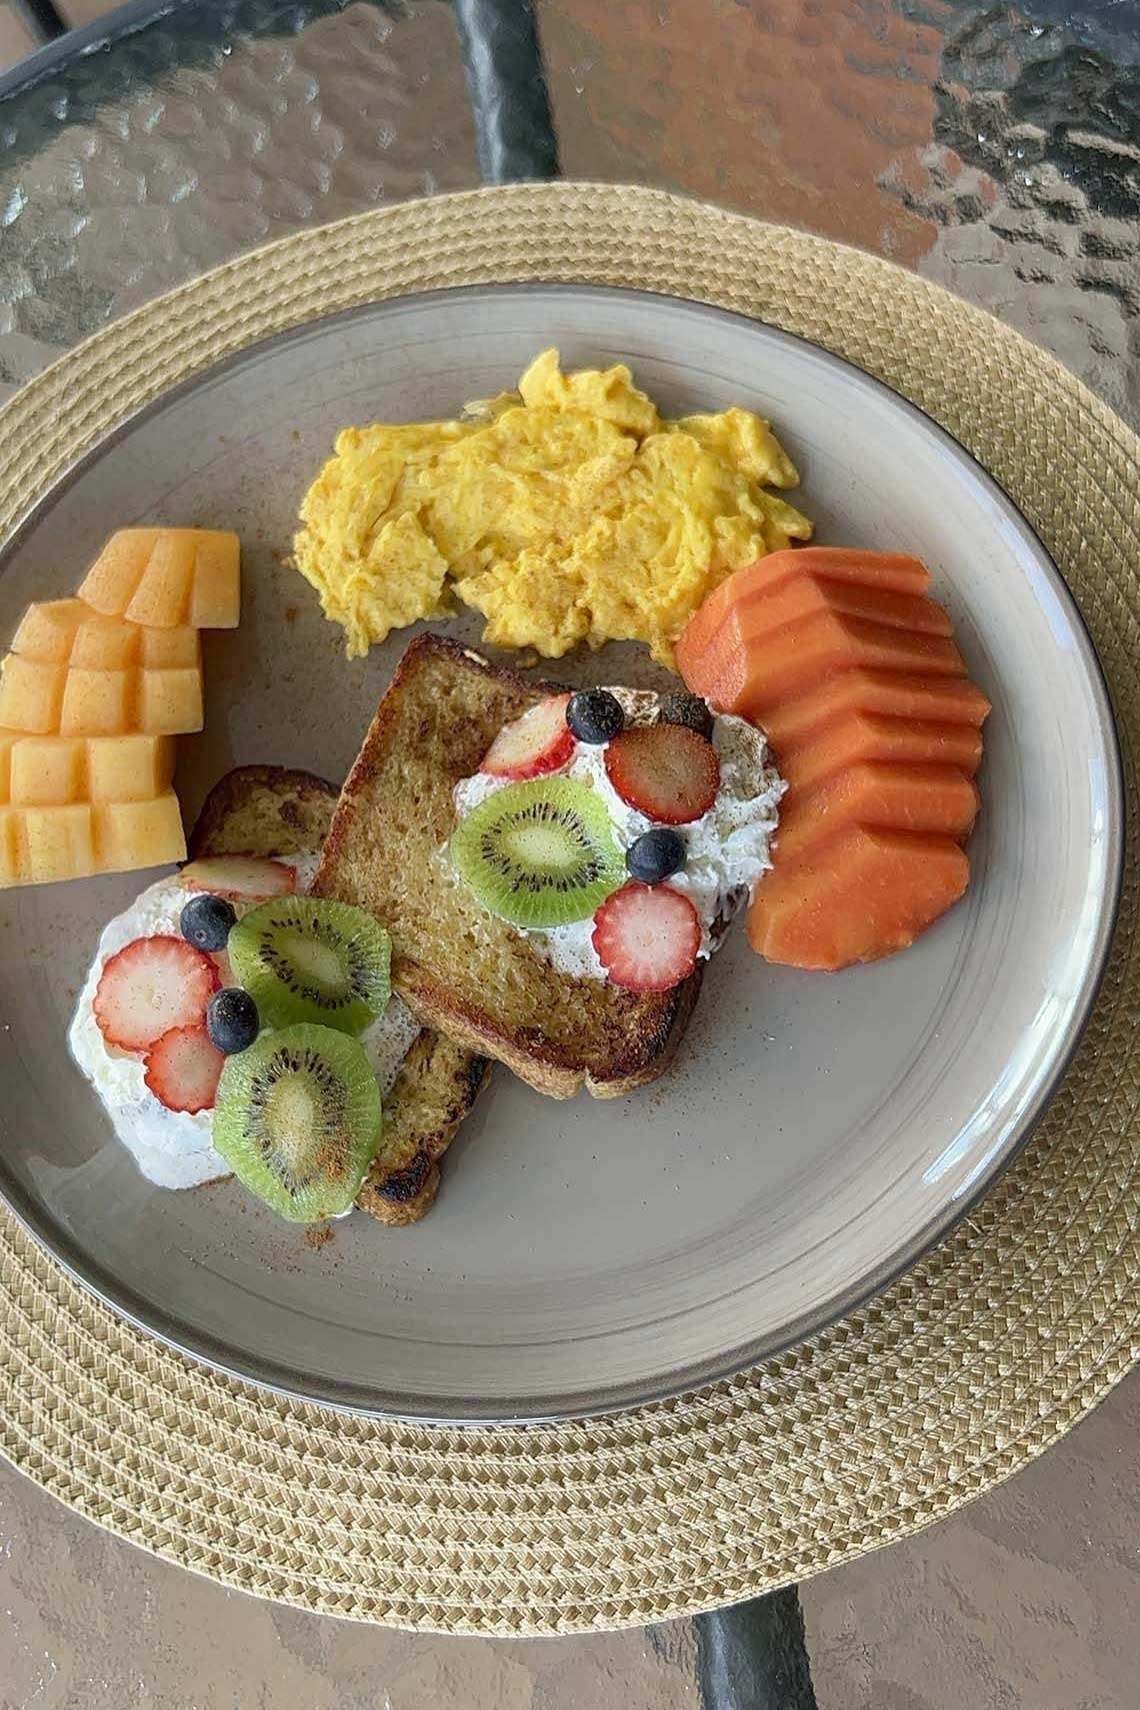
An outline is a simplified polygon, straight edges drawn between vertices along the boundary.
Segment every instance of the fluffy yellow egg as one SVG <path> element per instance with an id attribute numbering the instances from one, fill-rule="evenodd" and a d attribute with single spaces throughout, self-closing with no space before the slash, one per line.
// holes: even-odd
<path id="1" fill-rule="evenodd" d="M 462 421 L 346 429 L 304 500 L 295 548 L 297 567 L 318 592 L 325 615 L 344 626 L 349 657 L 360 655 L 395 628 L 447 613 L 456 598 L 484 614 L 486 641 L 558 657 L 583 641 L 595 648 L 610 640 L 641 640 L 664 663 L 672 663 L 672 644 L 704 597 L 731 572 L 812 533 L 810 521 L 774 492 L 797 485 L 798 475 L 766 420 L 743 408 L 667 421 L 624 366 L 564 373 L 556 349 L 536 357 L 513 392 L 469 408 Z"/>

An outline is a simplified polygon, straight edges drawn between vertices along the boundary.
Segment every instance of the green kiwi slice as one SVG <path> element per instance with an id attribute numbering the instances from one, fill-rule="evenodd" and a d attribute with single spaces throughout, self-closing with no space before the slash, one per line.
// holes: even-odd
<path id="1" fill-rule="evenodd" d="M 459 822 L 450 842 L 451 861 L 481 904 L 495 915 L 519 927 L 550 928 L 591 917 L 603 901 L 625 881 L 625 866 L 604 804 L 590 787 L 568 778 L 549 777 L 508 785 L 490 795 Z"/>
<path id="2" fill-rule="evenodd" d="M 308 1021 L 357 1035 L 384 1011 L 390 995 L 390 936 L 368 913 L 351 905 L 294 895 L 270 900 L 246 913 L 231 930 L 226 948 L 237 979 L 255 1000 L 263 1024 L 275 1028 Z"/>
<path id="3" fill-rule="evenodd" d="M 221 1075 L 214 1114 L 213 1144 L 245 1186 L 279 1215 L 294 1222 L 315 1222 L 351 1208 L 381 1140 L 382 1120 L 379 1087 L 363 1046 L 345 1033 L 321 1026 L 301 1024 L 262 1034 L 248 1049 L 227 1058 Z"/>

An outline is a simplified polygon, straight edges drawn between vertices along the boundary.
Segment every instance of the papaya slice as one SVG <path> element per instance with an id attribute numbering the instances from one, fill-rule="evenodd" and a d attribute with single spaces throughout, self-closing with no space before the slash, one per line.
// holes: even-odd
<path id="1" fill-rule="evenodd" d="M 856 668 L 838 672 L 797 698 L 768 706 L 763 725 L 778 757 L 807 740 L 811 734 L 843 714 L 855 711 L 889 717 L 969 725 L 980 729 L 992 707 L 982 691 L 966 678 L 948 678 Z"/>
<path id="2" fill-rule="evenodd" d="M 911 718 L 884 717 L 860 711 L 847 711 L 815 731 L 800 743 L 781 748 L 779 755 L 780 770 L 796 791 L 806 791 L 835 773 L 863 761 L 888 761 L 906 764 L 946 765 L 973 777 L 982 759 L 982 738 L 979 728 L 965 723 L 947 723 Z"/>
<path id="3" fill-rule="evenodd" d="M 816 689 L 831 674 L 855 666 L 943 677 L 966 677 L 966 666 L 956 645 L 949 636 L 924 634 L 861 619 L 827 608 L 741 647 L 723 650 L 713 646 L 705 650 L 697 668 L 685 673 L 687 687 L 708 699 L 718 709 L 763 723 L 766 710 Z"/>
<path id="4" fill-rule="evenodd" d="M 935 834 L 957 840 L 968 836 L 978 812 L 979 798 L 975 784 L 964 772 L 943 765 L 908 765 L 879 761 L 863 761 L 833 775 L 806 792 L 790 791 L 787 808 L 781 812 L 775 843 L 776 866 L 782 868 L 848 825 L 872 826 L 883 829 Z"/>
<path id="5" fill-rule="evenodd" d="M 753 948 L 770 962 L 803 969 L 834 971 L 856 963 L 874 961 L 907 947 L 964 893 L 970 876 L 967 855 L 952 838 L 850 824 L 815 851 L 764 876 L 748 911 L 748 935 Z"/>

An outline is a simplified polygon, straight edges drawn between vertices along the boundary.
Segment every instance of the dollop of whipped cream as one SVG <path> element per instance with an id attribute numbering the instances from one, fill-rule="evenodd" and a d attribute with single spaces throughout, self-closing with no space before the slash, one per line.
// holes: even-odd
<path id="1" fill-rule="evenodd" d="M 763 732 L 733 715 L 716 714 L 711 740 L 720 762 L 720 787 L 711 808 L 698 820 L 675 828 L 686 841 L 686 866 L 665 882 L 692 899 L 703 929 L 699 955 L 707 959 L 717 948 L 729 923 L 744 908 L 758 879 L 771 867 L 770 847 L 777 828 L 779 802 L 787 787 L 772 763 Z M 623 851 L 656 823 L 626 802 L 615 791 L 605 770 L 605 745 L 579 742 L 569 763 L 557 774 L 576 779 L 595 789 L 607 809 L 617 843 Z M 607 974 L 592 944 L 592 917 L 552 929 L 516 928 L 548 962 L 571 977 L 605 979 Z M 456 784 L 453 796 L 458 820 L 512 780 L 478 772 Z M 655 719 L 659 696 L 651 691 L 614 687 L 609 690 L 621 703 L 628 724 L 651 724 Z"/>
<path id="2" fill-rule="evenodd" d="M 129 908 L 111 920 L 104 930 L 77 1004 L 67 1039 L 72 1056 L 101 1099 L 118 1137 L 131 1153 L 143 1175 L 157 1187 L 185 1189 L 230 1176 L 230 1167 L 212 1145 L 213 1111 L 193 1113 L 170 1111 L 147 1088 L 142 1058 L 108 1045 L 94 1017 L 94 997 L 105 962 L 125 945 L 141 937 L 179 932 L 179 918 L 189 895 L 175 874 L 149 885 Z M 421 1028 L 400 998 L 393 993 L 385 1013 L 360 1036 L 384 1097 L 389 1091 Z M 308 891 L 318 864 L 316 855 L 274 857 L 297 870 L 297 891 Z"/>

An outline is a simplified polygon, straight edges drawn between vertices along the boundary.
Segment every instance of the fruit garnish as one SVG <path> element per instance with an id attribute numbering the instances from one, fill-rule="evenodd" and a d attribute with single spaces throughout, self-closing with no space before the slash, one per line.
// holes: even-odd
<path id="1" fill-rule="evenodd" d="M 208 1001 L 218 984 L 217 970 L 209 957 L 174 935 L 157 935 L 134 940 L 109 958 L 103 968 L 92 1003 L 96 1021 L 107 1043 L 126 1051 L 144 1051 L 171 1029 L 203 1025 Z"/>
<path id="2" fill-rule="evenodd" d="M 601 902 L 624 881 L 624 860 L 615 841 L 606 809 L 594 789 L 570 779 L 553 777 L 510 785 L 487 798 L 460 822 L 451 838 L 450 853 L 455 866 L 480 903 L 494 915 L 522 927 L 552 927 L 591 917 Z"/>
<path id="3" fill-rule="evenodd" d="M 682 725 L 658 724 L 627 729 L 609 742 L 604 759 L 607 775 L 615 791 L 625 802 L 654 820 L 668 824 L 690 823 L 702 817 L 713 804 L 720 784 L 719 760 L 709 740 Z"/>
<path id="4" fill-rule="evenodd" d="M 219 1086 L 212 1142 L 246 1187 L 282 1216 L 297 1223 L 317 1221 L 350 1209 L 380 1142 L 382 1122 L 379 1088 L 366 1053 L 357 1040 L 327 1027 L 301 1024 L 265 1034 L 247 1050 L 226 1058 Z"/>
<path id="5" fill-rule="evenodd" d="M 567 725 L 568 694 L 544 699 L 500 730 L 482 762 L 481 770 L 492 775 L 521 781 L 545 775 L 560 769 L 573 757 L 576 739 Z"/>
<path id="6" fill-rule="evenodd" d="M 228 1056 L 247 1049 L 257 1037 L 260 1030 L 260 1019 L 256 1003 L 250 994 L 240 987 L 228 986 L 215 993 L 208 1003 L 206 1014 L 206 1026 L 210 1039 L 221 1053 Z"/>
<path id="7" fill-rule="evenodd" d="M 230 901 L 260 901 L 293 893 L 296 888 L 296 869 L 281 862 L 253 856 L 230 855 L 203 858 L 189 862 L 179 873 L 180 883 L 188 890 L 208 892 Z"/>
<path id="8" fill-rule="evenodd" d="M 677 691 L 663 695 L 658 704 L 657 723 L 687 727 L 710 739 L 714 728 L 714 716 L 706 702 L 699 697 L 682 691 Z"/>
<path id="9" fill-rule="evenodd" d="M 658 884 L 680 870 L 685 864 L 687 851 L 685 841 L 678 832 L 667 826 L 655 826 L 636 839 L 626 851 L 627 870 L 634 879 L 649 885 Z"/>
<path id="10" fill-rule="evenodd" d="M 690 899 L 669 885 L 650 886 L 631 882 L 606 900 L 597 912 L 591 942 L 612 983 L 635 992 L 666 991 L 683 981 L 695 968 L 701 937 L 700 919 Z"/>
<path id="11" fill-rule="evenodd" d="M 224 949 L 231 929 L 238 919 L 233 904 L 227 899 L 209 892 L 194 895 L 181 911 L 179 925 L 182 936 L 194 947 L 204 951 L 219 951 Z"/>
<path id="12" fill-rule="evenodd" d="M 590 689 L 578 692 L 571 696 L 566 711 L 566 722 L 575 737 L 589 744 L 603 744 L 608 742 L 622 730 L 625 722 L 623 708 L 613 693 L 603 689 Z"/>
<path id="13" fill-rule="evenodd" d="M 384 1012 L 390 996 L 390 936 L 369 913 L 350 905 L 319 899 L 294 896 L 264 903 L 247 913 L 232 930 L 226 949 L 237 978 L 253 998 L 264 1023 L 275 1028 L 310 1021 L 354 1035 Z"/>
<path id="14" fill-rule="evenodd" d="M 213 1107 L 225 1058 L 212 1041 L 204 1024 L 172 1028 L 164 1033 L 149 1049 L 144 1059 L 146 1085 L 165 1107 L 173 1111 L 195 1114 Z"/>

